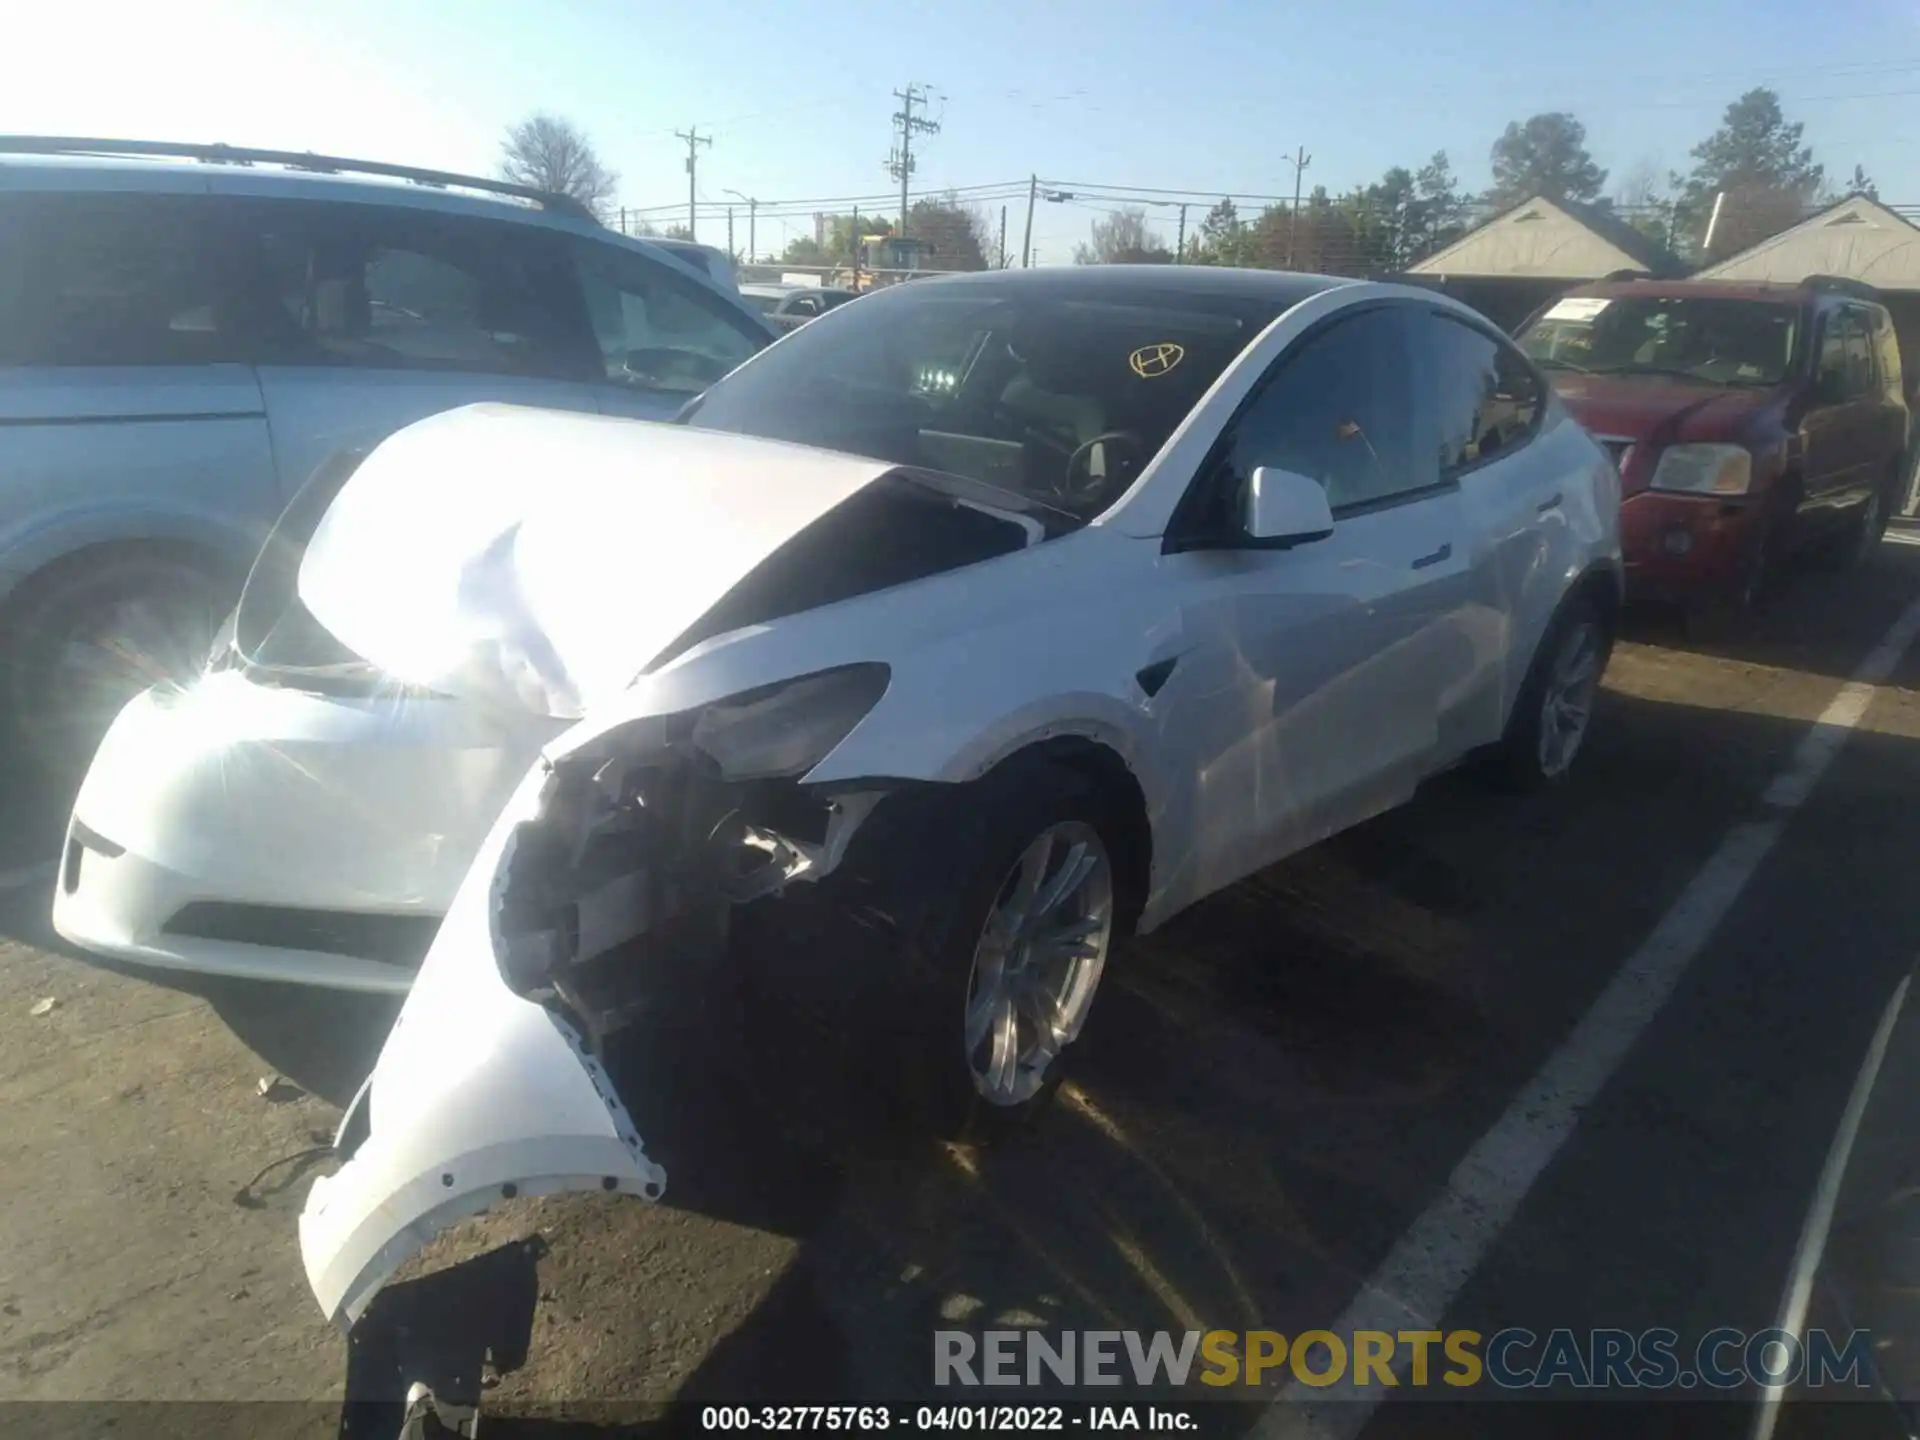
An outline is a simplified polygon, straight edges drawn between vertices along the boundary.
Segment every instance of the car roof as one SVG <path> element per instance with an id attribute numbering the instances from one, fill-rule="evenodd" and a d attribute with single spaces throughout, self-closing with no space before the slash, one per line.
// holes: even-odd
<path id="1" fill-rule="evenodd" d="M 332 173 L 269 164 L 224 162 L 192 158 L 13 153 L 0 148 L 0 191 L 24 192 L 87 191 L 196 194 L 226 194 L 371 203 L 525 221 L 593 234 L 617 234 L 530 197 L 423 183 L 409 179 L 350 172 Z"/>
<path id="2" fill-rule="evenodd" d="M 1149 295 L 1183 291 L 1190 294 L 1265 299 L 1292 305 L 1331 288 L 1367 283 L 1347 277 L 1202 265 L 1140 264 L 1132 265 L 1078 265 L 928 274 L 910 287 L 890 287 L 886 289 L 923 288 L 928 282 L 944 288 L 972 286 L 1036 291 L 1064 299 L 1084 296 L 1123 300 L 1128 294 Z"/>

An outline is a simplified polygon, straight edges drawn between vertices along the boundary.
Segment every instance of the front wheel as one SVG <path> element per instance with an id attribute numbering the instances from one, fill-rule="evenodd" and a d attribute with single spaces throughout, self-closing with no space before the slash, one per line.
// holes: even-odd
<path id="1" fill-rule="evenodd" d="M 1877 552 L 1888 527 L 1890 516 L 1889 499 L 1899 477 L 1897 472 L 1888 477 L 1887 483 L 1872 490 L 1827 555 L 1830 568 L 1845 570 L 1858 569 L 1867 563 Z"/>
<path id="2" fill-rule="evenodd" d="M 1007 774 L 991 776 L 949 802 L 975 811 L 954 821 L 961 847 L 910 882 L 914 887 L 937 886 L 946 893 L 928 907 L 912 906 L 925 918 L 901 938 L 905 954 L 886 1002 L 902 1083 L 918 1126 L 946 1138 L 985 1139 L 1028 1120 L 1045 1106 L 1061 1083 L 1068 1049 L 1082 1036 L 1127 911 L 1117 859 L 1120 832 L 1101 796 L 1078 776 L 1055 765 L 1015 763 Z"/>

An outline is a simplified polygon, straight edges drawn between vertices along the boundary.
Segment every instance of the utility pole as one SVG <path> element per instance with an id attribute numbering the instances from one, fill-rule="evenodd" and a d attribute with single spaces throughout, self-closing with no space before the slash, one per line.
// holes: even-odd
<path id="1" fill-rule="evenodd" d="M 735 248 L 734 219 L 734 209 L 733 205 L 728 205 L 726 212 L 727 226 L 727 251 L 730 259 L 738 259 Z"/>
<path id="2" fill-rule="evenodd" d="M 749 211 L 749 230 L 748 260 L 751 264 L 757 256 L 757 245 L 756 224 L 758 199 L 733 189 L 728 189 L 723 192 L 732 195 L 746 203 Z"/>
<path id="3" fill-rule="evenodd" d="M 1030 268 L 1032 263 L 1032 234 L 1035 204 L 1037 197 L 1037 175 L 1030 175 L 1030 183 L 1023 249 L 1023 268 Z"/>
<path id="4" fill-rule="evenodd" d="M 1293 206 L 1290 218 L 1288 247 L 1286 265 L 1290 270 L 1295 263 L 1298 217 L 1301 200 L 1302 178 L 1305 169 L 1310 166 L 1312 158 L 1302 147 L 1298 147 L 1295 156 L 1285 158 L 1295 168 L 1295 181 Z"/>
<path id="5" fill-rule="evenodd" d="M 696 203 L 697 187 L 696 180 L 698 147 L 703 144 L 711 148 L 713 141 L 711 136 L 699 136 L 696 126 L 686 132 L 675 132 L 676 138 L 683 140 L 688 144 L 688 154 L 685 165 L 688 176 L 688 222 L 689 238 L 697 238 L 696 219 Z"/>
<path id="6" fill-rule="evenodd" d="M 1005 269 L 1008 265 L 1006 246 L 1007 207 L 1003 204 L 1000 208 L 1000 215 L 999 234 L 996 259 L 998 268 Z"/>
<path id="7" fill-rule="evenodd" d="M 1175 264 L 1184 263 L 1184 241 L 1188 206 L 1188 202 L 1180 202 L 1178 207 L 1179 215 L 1175 256 Z"/>
<path id="8" fill-rule="evenodd" d="M 915 105 L 926 106 L 927 96 L 922 87 L 911 84 L 905 90 L 892 92 L 901 102 L 901 109 L 891 117 L 900 138 L 888 158 L 888 171 L 900 180 L 900 211 L 896 234 L 903 238 L 907 232 L 909 182 L 913 171 L 912 140 L 914 135 L 938 133 L 940 125 L 913 113 Z"/>

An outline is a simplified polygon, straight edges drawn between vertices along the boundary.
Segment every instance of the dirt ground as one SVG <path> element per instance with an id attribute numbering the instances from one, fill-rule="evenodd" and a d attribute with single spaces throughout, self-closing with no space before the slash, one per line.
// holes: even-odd
<path id="1" fill-rule="evenodd" d="M 1891 544 L 1865 575 L 1803 581 L 1743 644 L 1708 654 L 1655 627 L 1618 651 L 1583 772 L 1562 794 L 1494 800 L 1460 777 L 1435 782 L 1411 807 L 1254 877 L 1132 948 L 1102 1003 L 1061 1103 L 1038 1126 L 989 1151 L 919 1144 L 872 1124 L 858 1071 L 798 1063 L 780 1046 L 722 1050 L 686 1034 L 630 1058 L 622 1085 L 649 1151 L 671 1175 L 666 1204 L 589 1197 L 512 1204 L 444 1235 L 381 1300 L 374 1328 L 407 1333 L 414 1365 L 469 1371 L 489 1352 L 488 1405 L 508 1414 L 561 1402 L 909 1398 L 926 1388 L 933 1330 L 943 1325 L 1297 1329 L 1329 1321 L 1480 1132 L 1573 1023 L 1783 761 L 1856 663 L 1920 589 L 1920 546 Z M 391 1004 L 266 986 L 188 994 L 81 963 L 52 938 L 45 916 L 62 807 L 15 788 L 0 853 L 0 1401 L 295 1400 L 300 1432 L 331 1433 L 352 1363 L 363 1394 L 384 1384 L 371 1340 L 358 1359 L 318 1314 L 298 1262 L 294 1222 L 322 1146 L 391 1021 Z M 1829 853 L 1865 825 L 1888 852 L 1919 853 L 1920 706 L 1911 659 L 1880 696 L 1823 798 L 1796 824 Z M 1843 915 L 1863 972 L 1913 954 L 1920 902 L 1897 870 L 1862 858 L 1843 883 L 1791 887 L 1792 914 L 1815 930 Z M 1855 1040 L 1852 1008 L 1831 1019 L 1836 1054 Z M 1761 1138 L 1725 1133 L 1714 1153 Z"/>

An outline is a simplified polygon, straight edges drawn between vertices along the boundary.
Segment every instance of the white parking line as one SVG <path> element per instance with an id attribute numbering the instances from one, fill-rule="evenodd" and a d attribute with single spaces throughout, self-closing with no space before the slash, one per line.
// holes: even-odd
<path id="1" fill-rule="evenodd" d="M 1791 813 L 1804 803 L 1865 713 L 1875 686 L 1885 681 L 1920 632 L 1920 599 L 1907 608 L 1814 724 L 1762 798 L 1774 815 L 1734 827 L 1563 1042 L 1456 1167 L 1442 1192 L 1412 1224 L 1332 1327 L 1333 1334 L 1434 1328 L 1625 1055 L 1660 1009 L 1779 838 Z M 1354 1386 L 1350 1368 L 1338 1383 L 1308 1390 L 1290 1383 L 1254 1429 L 1260 1440 L 1353 1440 L 1388 1394 L 1383 1385 Z M 1405 1367 L 1395 1359 L 1394 1372 L 1404 1380 Z"/>
<path id="2" fill-rule="evenodd" d="M 52 879 L 58 869 L 58 860 L 53 860 L 34 865 L 0 872 L 0 894 L 29 888 Z"/>
<path id="3" fill-rule="evenodd" d="M 1802 1339 L 1814 1280 L 1825 1252 L 1842 1185 L 1864 1116 L 1877 1083 L 1894 1030 L 1902 1015 L 1911 981 L 1911 973 L 1899 983 L 1884 1011 L 1857 1075 L 1839 1126 L 1832 1141 L 1810 1207 L 1804 1221 L 1785 1293 L 1774 1326 Z M 1772 1440 L 1787 1387 L 1776 1384 L 1764 1389 L 1752 1435 L 1754 1440 Z"/>

